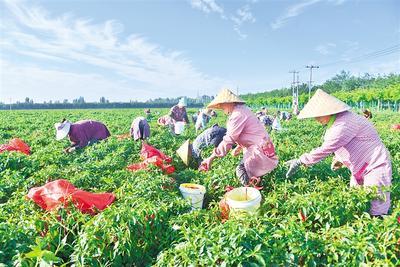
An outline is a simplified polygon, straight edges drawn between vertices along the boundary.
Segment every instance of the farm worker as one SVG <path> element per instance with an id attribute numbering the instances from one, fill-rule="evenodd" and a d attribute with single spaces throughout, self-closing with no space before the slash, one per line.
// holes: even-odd
<path id="1" fill-rule="evenodd" d="M 390 192 L 385 188 L 391 185 L 392 170 L 390 156 L 388 151 L 382 142 L 377 132 L 370 121 L 362 116 L 349 111 L 351 108 L 343 102 L 319 89 L 300 113 L 298 119 L 310 118 L 314 118 L 322 124 L 327 126 L 327 128 L 322 145 L 308 153 L 303 154 L 299 159 L 294 159 L 287 162 L 290 167 L 286 175 L 288 177 L 294 174 L 298 168 L 302 165 L 310 166 L 324 159 L 334 152 L 335 155 L 331 168 L 335 170 L 344 165 L 351 170 L 352 175 L 350 183 L 351 186 L 374 186 L 378 187 L 379 198 L 371 201 L 371 205 L 370 214 L 376 216 L 387 214 L 390 206 Z"/>
<path id="2" fill-rule="evenodd" d="M 280 114 L 280 119 L 283 121 L 287 121 L 291 119 L 291 115 L 290 113 L 286 111 L 282 111 Z"/>
<path id="3" fill-rule="evenodd" d="M 277 115 L 274 119 L 272 123 L 272 129 L 276 131 L 281 131 L 282 129 L 279 117 L 279 115 Z"/>
<path id="4" fill-rule="evenodd" d="M 243 100 L 227 89 L 223 89 L 217 96 L 207 107 L 210 108 L 222 109 L 229 117 L 227 123 L 227 131 L 221 143 L 214 150 L 211 156 L 205 159 L 201 164 L 200 169 L 209 170 L 214 159 L 218 157 L 223 157 L 227 154 L 234 144 L 239 145 L 231 152 L 235 157 L 243 150 L 244 153 L 243 158 L 236 169 L 236 174 L 243 185 L 248 185 L 251 178 L 262 176 L 274 170 L 278 163 L 278 157 L 276 156 L 274 146 L 266 130 L 263 125 L 249 108 L 245 106 Z"/>
<path id="5" fill-rule="evenodd" d="M 160 116 L 162 117 L 158 118 L 157 123 L 158 125 L 163 126 L 170 126 L 168 125 L 172 124 L 172 120 L 170 116 L 168 115 L 163 115 L 165 116 Z"/>
<path id="6" fill-rule="evenodd" d="M 170 124 L 170 128 L 173 133 L 174 131 L 174 124 L 177 122 L 183 122 L 187 124 L 189 124 L 189 121 L 186 110 L 187 102 L 186 97 L 185 99 L 184 97 L 179 100 L 178 104 L 172 107 L 169 114 L 172 123 Z"/>
<path id="7" fill-rule="evenodd" d="M 197 117 L 195 125 L 196 133 L 201 129 L 205 129 L 206 128 L 206 124 L 209 122 L 210 118 L 210 116 L 208 114 L 209 110 L 207 109 L 201 109 Z"/>
<path id="8" fill-rule="evenodd" d="M 61 140 L 68 136 L 71 142 L 71 146 L 64 150 L 68 153 L 75 151 L 76 149 L 85 147 L 96 142 L 107 138 L 110 136 L 110 132 L 104 124 L 100 122 L 92 120 L 84 120 L 73 123 L 70 122 L 65 119 L 60 123 L 55 123 L 56 133 L 56 139 Z"/>
<path id="9" fill-rule="evenodd" d="M 211 146 L 218 147 L 226 133 L 227 129 L 218 125 L 219 124 L 214 124 L 213 126 L 207 129 L 197 136 L 193 143 L 185 142 L 178 150 L 178 154 L 182 159 L 187 166 L 190 159 L 191 155 L 196 162 L 198 168 L 202 161 L 201 153 L 204 148 Z"/>
<path id="10" fill-rule="evenodd" d="M 200 111 L 197 111 L 197 112 L 193 114 L 191 118 L 192 118 L 192 122 L 195 124 L 197 120 L 198 116 L 200 113 Z"/>
<path id="11" fill-rule="evenodd" d="M 139 139 L 144 140 L 149 137 L 150 137 L 150 127 L 147 121 L 144 117 L 138 117 L 134 119 L 131 125 L 130 132 L 130 134 L 135 141 Z"/>
<path id="12" fill-rule="evenodd" d="M 151 120 L 152 116 L 151 110 L 149 109 L 145 109 L 144 111 L 146 118 L 146 119 Z"/>

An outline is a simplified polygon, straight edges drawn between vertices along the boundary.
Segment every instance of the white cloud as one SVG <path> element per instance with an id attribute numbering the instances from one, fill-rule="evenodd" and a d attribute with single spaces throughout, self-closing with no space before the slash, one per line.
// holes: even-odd
<path id="1" fill-rule="evenodd" d="M 271 25 L 272 29 L 275 30 L 280 28 L 286 24 L 289 20 L 299 15 L 304 12 L 306 8 L 317 3 L 321 1 L 322 0 L 307 0 L 300 3 L 296 4 L 295 4 L 287 8 L 286 12 L 275 20 Z"/>
<path id="2" fill-rule="evenodd" d="M 315 48 L 316 51 L 323 55 L 327 55 L 332 53 L 332 49 L 336 47 L 336 44 L 334 43 L 328 43 L 324 44 L 321 44 L 316 47 Z"/>
<path id="3" fill-rule="evenodd" d="M 229 16 L 229 20 L 233 22 L 233 27 L 234 31 L 238 34 L 240 40 L 243 40 L 247 38 L 247 34 L 244 34 L 240 28 L 243 24 L 248 23 L 256 23 L 256 18 L 252 13 L 250 9 L 250 5 L 247 4 L 237 9 L 235 14 Z M 218 13 L 222 19 L 227 19 L 227 16 L 225 15 L 226 11 L 213 0 L 191 0 L 191 6 L 196 9 L 198 9 L 208 14 L 211 13 Z M 248 2 L 251 4 L 255 4 L 258 0 L 249 0 Z"/>
<path id="4" fill-rule="evenodd" d="M 216 13 L 220 14 L 221 18 L 226 18 L 224 14 L 224 9 L 215 2 L 215 0 L 191 0 L 191 6 L 196 9 L 198 9 L 206 13 Z"/>
<path id="5" fill-rule="evenodd" d="M 329 2 L 331 2 L 335 5 L 341 5 L 347 1 L 348 0 L 329 0 Z"/>
<path id="6" fill-rule="evenodd" d="M 246 22 L 254 23 L 256 20 L 252 13 L 251 13 L 249 5 L 245 5 L 237 10 L 236 12 L 236 16 L 232 16 L 232 20 L 236 23 L 235 24 L 239 26 Z"/>
<path id="7" fill-rule="evenodd" d="M 26 55 L 31 63 L 36 61 L 37 67 L 23 70 L 38 73 L 53 73 L 53 69 L 64 70 L 67 75 L 62 75 L 57 71 L 58 82 L 62 83 L 62 78 L 68 79 L 67 85 L 70 79 L 85 80 L 87 85 L 90 81 L 96 81 L 95 76 L 85 77 L 79 76 L 79 70 L 69 69 L 59 61 L 67 61 L 93 73 L 103 73 L 100 75 L 114 76 L 128 84 L 141 84 L 143 88 L 147 88 L 162 95 L 170 96 L 174 94 L 181 94 L 182 91 L 192 95 L 196 94 L 197 89 L 190 90 L 194 84 L 206 92 L 213 92 L 227 81 L 217 77 L 211 77 L 197 70 L 189 59 L 180 51 L 169 51 L 156 44 L 149 42 L 144 36 L 131 35 L 126 38 L 121 37 L 124 26 L 113 19 L 100 24 L 95 24 L 89 19 L 74 18 L 70 13 L 58 17 L 50 16 L 44 9 L 29 6 L 26 2 L 6 0 L 5 3 L 12 15 L 6 22 L 12 27 L 5 27 L 1 24 L 3 39 L 0 43 L 0 55 L 3 59 L 12 57 L 12 55 L 21 54 Z M 3 86 L 11 86 L 8 76 L 2 74 Z M 42 61 L 46 60 L 53 65 L 47 64 L 45 70 L 38 58 Z M 129 86 L 121 86 L 125 90 L 136 90 Z M 15 60 L 9 60 L 12 64 L 17 64 Z M 93 83 L 92 89 L 96 87 L 98 83 Z M 216 8 L 213 4 L 209 4 L 210 8 Z M 206 1 L 210 3 L 214 1 Z"/>
<path id="8" fill-rule="evenodd" d="M 242 33 L 240 29 L 237 25 L 234 26 L 234 30 L 238 35 L 240 40 L 243 40 L 247 38 L 247 34 Z"/>

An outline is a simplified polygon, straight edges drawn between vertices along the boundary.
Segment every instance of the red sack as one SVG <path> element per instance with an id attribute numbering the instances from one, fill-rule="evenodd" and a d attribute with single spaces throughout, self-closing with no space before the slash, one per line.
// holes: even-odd
<path id="1" fill-rule="evenodd" d="M 174 166 L 168 164 L 164 164 L 164 161 L 159 157 L 156 156 L 149 158 L 140 163 L 135 163 L 128 166 L 127 169 L 131 171 L 135 171 L 147 169 L 149 164 L 152 164 L 160 168 L 167 174 L 172 174 L 175 170 Z"/>
<path id="2" fill-rule="evenodd" d="M 142 144 L 142 148 L 140 154 L 143 161 L 143 162 L 139 163 L 135 163 L 127 167 L 128 170 L 135 171 L 140 170 L 147 169 L 149 164 L 152 164 L 158 167 L 163 170 L 166 174 L 172 174 L 175 170 L 175 168 L 171 165 L 166 163 L 171 163 L 173 159 L 169 157 L 154 147 L 143 142 Z"/>
<path id="3" fill-rule="evenodd" d="M 166 162 L 169 163 L 171 163 L 173 159 L 167 156 L 163 153 L 157 149 L 152 146 L 147 144 L 148 143 L 143 142 L 142 145 L 141 154 L 140 152 L 141 157 L 143 160 L 151 158 L 155 156 L 159 157 L 160 158 Z"/>
<path id="4" fill-rule="evenodd" d="M 8 144 L 6 144 L 0 145 L 0 153 L 4 152 L 5 151 L 17 151 L 25 154 L 28 155 L 30 154 L 30 147 L 22 140 L 18 138 L 13 138 L 15 139 L 10 140 Z"/>
<path id="5" fill-rule="evenodd" d="M 52 210 L 58 208 L 62 204 L 67 204 L 70 200 L 82 213 L 96 214 L 98 210 L 103 210 L 111 204 L 115 199 L 115 195 L 111 193 L 91 193 L 78 189 L 68 181 L 63 179 L 59 179 L 48 183 L 40 187 L 31 188 L 28 193 L 27 197 L 32 200 L 42 208 L 46 210 Z"/>

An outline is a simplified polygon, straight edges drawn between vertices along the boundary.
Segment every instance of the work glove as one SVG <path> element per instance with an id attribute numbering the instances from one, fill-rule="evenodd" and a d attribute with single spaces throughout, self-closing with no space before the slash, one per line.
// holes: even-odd
<path id="1" fill-rule="evenodd" d="M 298 168 L 302 165 L 302 162 L 298 159 L 293 159 L 286 162 L 285 163 L 289 168 L 289 169 L 286 174 L 286 178 L 288 178 L 290 177 L 297 172 Z"/>

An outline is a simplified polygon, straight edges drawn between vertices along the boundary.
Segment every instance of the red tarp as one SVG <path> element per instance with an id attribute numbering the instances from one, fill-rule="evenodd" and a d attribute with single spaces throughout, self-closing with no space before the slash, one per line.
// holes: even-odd
<path id="1" fill-rule="evenodd" d="M 0 153 L 4 152 L 5 151 L 17 151 L 25 154 L 28 155 L 30 154 L 30 147 L 22 140 L 18 138 L 13 138 L 15 139 L 10 140 L 8 144 L 6 144 L 0 145 Z"/>
<path id="2" fill-rule="evenodd" d="M 137 163 L 127 166 L 128 170 L 135 171 L 145 169 L 149 166 L 147 165 L 152 164 L 160 168 L 165 172 L 169 174 L 173 173 L 175 170 L 174 166 L 167 164 L 172 162 L 172 158 L 169 157 L 157 149 L 143 142 L 141 151 L 140 156 L 143 161 L 144 162 L 138 163 Z"/>
<path id="3" fill-rule="evenodd" d="M 27 197 L 31 199 L 42 208 L 46 210 L 52 210 L 58 208 L 62 204 L 66 204 L 71 201 L 78 209 L 84 213 L 95 214 L 98 210 L 102 210 L 109 206 L 115 199 L 115 195 L 111 193 L 92 193 L 81 190 L 77 188 L 67 180 L 60 179 L 48 183 L 40 187 L 31 188 L 28 193 Z"/>

